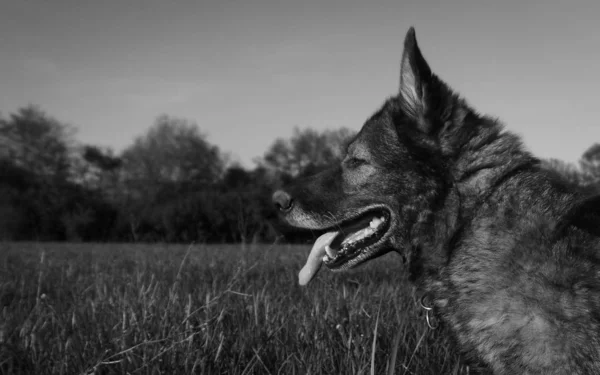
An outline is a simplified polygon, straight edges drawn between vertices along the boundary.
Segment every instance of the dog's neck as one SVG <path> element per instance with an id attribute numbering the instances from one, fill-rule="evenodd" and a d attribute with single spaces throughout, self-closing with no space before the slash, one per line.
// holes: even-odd
<path id="1" fill-rule="evenodd" d="M 469 222 L 481 204 L 505 182 L 519 173 L 536 167 L 539 161 L 524 150 L 518 137 L 510 132 L 503 132 L 501 126 L 488 118 L 479 118 L 478 122 L 484 125 L 470 128 L 471 135 L 455 154 L 450 173 L 446 195 L 443 204 L 434 212 L 431 220 L 426 223 L 414 223 L 412 233 L 412 258 L 410 263 L 412 280 L 426 291 L 430 291 L 443 283 L 442 271 L 449 260 L 461 231 L 461 223 Z M 510 162 L 506 161 L 506 154 L 511 154 Z"/>
<path id="2" fill-rule="evenodd" d="M 463 198 L 463 204 L 469 204 L 480 199 L 512 175 L 522 170 L 534 167 L 540 161 L 525 150 L 519 137 L 514 134 L 503 129 L 503 125 L 494 119 L 487 116 L 480 116 L 463 100 L 456 97 L 452 107 L 453 123 L 461 124 L 459 129 L 450 129 L 447 134 L 440 134 L 442 152 L 446 158 L 450 160 L 450 172 L 452 183 L 458 190 L 459 195 Z M 469 210 L 469 207 L 460 207 L 464 210 Z"/>

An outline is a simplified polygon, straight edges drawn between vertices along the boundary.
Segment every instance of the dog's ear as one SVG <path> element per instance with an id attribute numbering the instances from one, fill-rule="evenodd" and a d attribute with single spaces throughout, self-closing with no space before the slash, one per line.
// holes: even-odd
<path id="1" fill-rule="evenodd" d="M 430 126 L 427 121 L 428 105 L 428 97 L 432 94 L 426 91 L 430 88 L 430 83 L 432 79 L 432 72 L 421 53 L 416 40 L 415 31 L 412 26 L 407 33 L 405 39 L 401 65 L 400 84 L 399 96 L 402 107 L 405 113 L 416 122 L 422 131 L 429 132 Z"/>

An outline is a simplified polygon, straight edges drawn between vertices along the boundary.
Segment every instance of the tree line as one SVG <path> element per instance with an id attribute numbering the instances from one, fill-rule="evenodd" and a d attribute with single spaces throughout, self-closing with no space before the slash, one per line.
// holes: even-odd
<path id="1" fill-rule="evenodd" d="M 254 168 L 249 169 L 229 160 L 228 154 L 209 142 L 207 137 L 193 121 L 165 115 L 159 116 L 148 130 L 119 153 L 107 148 L 78 142 L 75 138 L 75 128 L 55 119 L 36 106 L 27 106 L 0 118 L 0 240 L 81 241 L 144 241 L 230 243 L 272 242 L 280 238 L 281 232 L 270 197 L 274 188 L 296 178 L 311 174 L 341 159 L 346 144 L 354 136 L 354 132 L 345 128 L 320 132 L 309 128 L 296 128 L 289 139 L 277 138 L 261 157 L 256 159 Z M 579 166 L 552 159 L 543 161 L 545 166 L 556 171 L 577 185 L 593 189 L 600 187 L 600 144 L 594 144 L 582 156 Z M 287 240 L 301 239 L 288 232 Z"/>
<path id="2" fill-rule="evenodd" d="M 295 129 L 290 139 L 276 139 L 251 170 L 231 161 L 228 155 L 210 142 L 195 122 L 166 115 L 158 116 L 153 125 L 121 152 L 116 153 L 109 148 L 77 142 L 74 128 L 52 117 L 36 106 L 27 106 L 0 118 L 0 240 L 85 241 L 143 241 L 245 243 L 277 240 L 280 232 L 270 196 L 274 188 L 299 176 L 310 174 L 340 159 L 345 143 L 354 133 L 347 129 L 320 132 L 310 129 Z"/>

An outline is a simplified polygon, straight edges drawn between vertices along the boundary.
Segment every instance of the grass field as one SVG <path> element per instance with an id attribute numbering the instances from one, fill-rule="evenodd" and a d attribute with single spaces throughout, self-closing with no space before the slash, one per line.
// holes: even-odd
<path id="1" fill-rule="evenodd" d="M 95 244 L 0 243 L 0 373 L 55 374 L 419 374 L 452 374 L 466 371 L 442 330 L 430 330 L 405 278 L 400 257 L 390 254 L 354 271 L 337 275 L 323 269 L 307 288 L 297 285 L 297 275 L 309 250 L 307 246 L 259 245 L 243 250 L 239 246 Z"/>

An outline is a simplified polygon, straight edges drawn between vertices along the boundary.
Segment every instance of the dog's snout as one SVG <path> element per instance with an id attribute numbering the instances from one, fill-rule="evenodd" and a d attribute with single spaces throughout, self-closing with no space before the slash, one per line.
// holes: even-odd
<path id="1" fill-rule="evenodd" d="M 291 196 L 287 193 L 285 191 L 279 190 L 274 193 L 272 198 L 273 202 L 278 209 L 283 212 L 288 212 L 286 211 L 292 210 L 291 209 L 293 205 L 293 200 Z"/>

